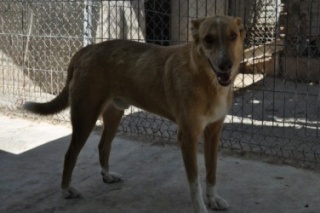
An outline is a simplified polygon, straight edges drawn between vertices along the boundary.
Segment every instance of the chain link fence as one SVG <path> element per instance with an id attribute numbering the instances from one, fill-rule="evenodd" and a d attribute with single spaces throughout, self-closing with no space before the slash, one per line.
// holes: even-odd
<path id="1" fill-rule="evenodd" d="M 17 110 L 25 100 L 48 101 L 60 92 L 65 81 L 68 62 L 75 51 L 86 45 L 112 39 L 126 39 L 163 45 L 183 44 L 191 40 L 189 32 L 191 19 L 199 17 L 215 15 L 230 15 L 243 17 L 247 32 L 243 62 L 235 84 L 235 97 L 232 109 L 226 119 L 221 141 L 221 146 L 229 149 L 253 152 L 261 155 L 274 156 L 308 166 L 320 167 L 320 88 L 319 84 L 320 72 L 320 16 L 319 12 L 320 1 L 316 0 L 199 0 L 132 0 L 114 1 L 92 0 L 72 1 L 0 0 L 0 110 Z M 121 132 L 147 135 L 158 141 L 176 142 L 176 126 L 167 120 L 132 107 L 126 111 L 120 127 Z M 60 120 L 69 120 L 68 113 L 64 112 L 53 117 Z"/>

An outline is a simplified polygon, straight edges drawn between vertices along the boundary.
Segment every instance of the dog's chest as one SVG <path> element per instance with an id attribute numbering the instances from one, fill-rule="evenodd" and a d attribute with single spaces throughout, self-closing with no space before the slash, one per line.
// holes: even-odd
<path id="1" fill-rule="evenodd" d="M 212 123 L 217 121 L 221 119 L 226 116 L 228 112 L 230 107 L 229 104 L 230 103 L 229 98 L 227 91 L 223 91 L 223 93 L 217 97 L 211 105 L 207 113 L 205 120 L 206 124 Z"/>

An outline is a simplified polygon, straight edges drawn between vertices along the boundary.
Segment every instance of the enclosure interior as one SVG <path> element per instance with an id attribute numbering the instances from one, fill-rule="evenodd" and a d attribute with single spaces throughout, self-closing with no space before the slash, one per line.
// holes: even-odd
<path id="1" fill-rule="evenodd" d="M 63 87 L 66 77 L 66 69 L 71 56 L 80 48 L 89 44 L 114 39 L 125 39 L 162 45 L 178 45 L 191 41 L 190 32 L 190 20 L 200 17 L 216 15 L 229 15 L 242 17 L 247 33 L 241 68 L 234 85 L 235 95 L 233 107 L 226 118 L 221 141 L 221 147 L 235 150 L 246 151 L 268 156 L 277 156 L 283 159 L 307 165 L 319 166 L 320 160 L 320 123 L 320 88 L 319 84 L 320 72 L 320 1 L 280 0 L 170 0 L 102 1 L 95 0 L 71 1 L 36 1 L 26 0 L 18 1 L 0 0 L 0 108 L 6 110 L 17 111 L 26 100 L 47 101 L 56 96 Z M 169 121 L 132 107 L 125 112 L 119 131 L 132 134 L 147 135 L 158 141 L 176 143 L 176 126 Z M 69 120 L 69 113 L 65 112 L 55 115 L 54 119 Z"/>

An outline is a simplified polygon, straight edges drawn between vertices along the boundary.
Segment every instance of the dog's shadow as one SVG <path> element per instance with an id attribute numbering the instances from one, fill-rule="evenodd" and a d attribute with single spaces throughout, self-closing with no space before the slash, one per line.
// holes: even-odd
<path id="1" fill-rule="evenodd" d="M 145 146 L 141 143 L 116 138 L 113 144 L 111 155 L 110 164 L 112 171 L 119 173 L 123 176 L 124 181 L 113 184 L 104 184 L 99 171 L 98 143 L 100 138 L 100 132 L 93 131 L 89 139 L 79 155 L 72 179 L 72 185 L 81 191 L 83 198 L 72 200 L 64 200 L 60 193 L 60 185 L 64 156 L 71 139 L 70 135 L 50 142 L 20 154 L 11 154 L 0 150 L 0 169 L 2 174 L 0 178 L 1 183 L 0 192 L 0 212 L 50 212 L 54 211 L 71 212 L 148 212 L 152 211 L 159 212 L 164 208 L 176 213 L 176 209 L 181 209 L 181 212 L 190 212 L 191 206 L 183 164 L 182 160 L 172 160 L 180 157 L 180 150 L 158 146 Z"/>

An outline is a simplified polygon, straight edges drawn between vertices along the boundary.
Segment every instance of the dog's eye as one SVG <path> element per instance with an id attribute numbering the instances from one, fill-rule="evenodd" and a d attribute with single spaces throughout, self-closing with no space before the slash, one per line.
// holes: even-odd
<path id="1" fill-rule="evenodd" d="M 215 41 L 214 40 L 213 36 L 206 36 L 204 39 L 207 44 L 211 44 Z"/>
<path id="2" fill-rule="evenodd" d="M 231 41 L 233 41 L 237 38 L 237 34 L 235 33 L 231 33 L 230 38 Z"/>

